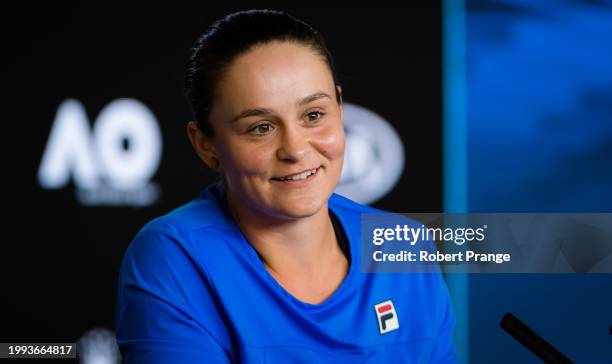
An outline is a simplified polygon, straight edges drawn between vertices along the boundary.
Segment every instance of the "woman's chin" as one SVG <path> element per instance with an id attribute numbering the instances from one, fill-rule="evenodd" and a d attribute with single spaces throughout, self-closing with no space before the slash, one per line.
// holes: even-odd
<path id="1" fill-rule="evenodd" d="M 312 216 L 318 213 L 326 204 L 324 199 L 320 197 L 315 197 L 313 198 L 307 198 L 293 199 L 285 201 L 278 201 L 279 203 L 275 204 L 277 208 L 275 209 L 278 215 L 282 215 L 286 218 L 293 219 L 304 218 Z"/>

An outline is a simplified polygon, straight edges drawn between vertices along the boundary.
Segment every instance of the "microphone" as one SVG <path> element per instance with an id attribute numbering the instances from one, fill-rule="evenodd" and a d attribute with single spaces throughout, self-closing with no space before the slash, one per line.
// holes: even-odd
<path id="1" fill-rule="evenodd" d="M 507 332 L 524 346 L 546 363 L 553 364 L 571 364 L 573 362 L 555 348 L 520 320 L 508 311 L 503 317 L 500 323 L 501 328 Z"/>

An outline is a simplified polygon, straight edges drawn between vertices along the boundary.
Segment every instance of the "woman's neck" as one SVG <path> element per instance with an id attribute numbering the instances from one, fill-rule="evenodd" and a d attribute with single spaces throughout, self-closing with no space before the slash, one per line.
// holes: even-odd
<path id="1" fill-rule="evenodd" d="M 307 302 L 317 303 L 328 297 L 337 287 L 346 275 L 348 268 L 348 263 L 338 244 L 330 217 L 327 204 L 314 214 L 304 218 L 282 220 L 270 217 L 243 204 L 238 204 L 229 193 L 227 199 L 230 210 L 239 227 L 245 235 L 250 243 L 259 254 L 268 271 L 283 287 L 296 296 Z"/>

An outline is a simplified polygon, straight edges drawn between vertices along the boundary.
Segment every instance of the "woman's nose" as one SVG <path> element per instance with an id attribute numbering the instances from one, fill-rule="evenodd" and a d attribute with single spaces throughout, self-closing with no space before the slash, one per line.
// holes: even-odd
<path id="1" fill-rule="evenodd" d="M 277 151 L 277 155 L 280 160 L 285 160 L 294 162 L 303 159 L 310 149 L 310 145 L 306 131 L 298 125 L 294 125 L 284 128 L 281 138 L 279 147 Z"/>

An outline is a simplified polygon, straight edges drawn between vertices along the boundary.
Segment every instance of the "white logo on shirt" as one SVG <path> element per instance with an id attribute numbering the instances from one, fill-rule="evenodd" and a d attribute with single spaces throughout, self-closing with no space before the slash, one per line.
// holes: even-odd
<path id="1" fill-rule="evenodd" d="M 392 331 L 399 329 L 399 323 L 397 314 L 392 301 L 388 300 L 374 305 L 375 313 L 376 311 L 377 318 L 380 334 L 385 334 Z"/>

